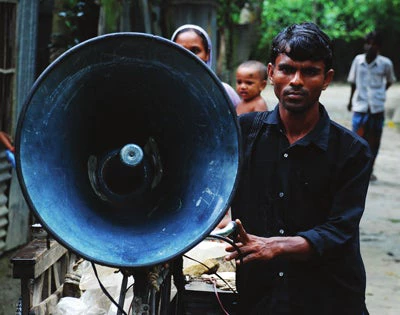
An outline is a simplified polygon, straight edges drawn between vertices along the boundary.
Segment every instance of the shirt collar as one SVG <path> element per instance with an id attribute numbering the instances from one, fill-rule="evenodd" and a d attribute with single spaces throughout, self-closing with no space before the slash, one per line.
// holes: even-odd
<path id="1" fill-rule="evenodd" d="M 320 118 L 313 130 L 300 140 L 296 142 L 296 145 L 306 146 L 313 143 L 320 148 L 325 151 L 327 150 L 328 146 L 330 126 L 330 118 L 324 106 L 321 103 L 319 106 Z M 279 113 L 279 103 L 271 113 L 264 119 L 264 123 L 268 125 L 274 125 L 279 129 L 281 124 Z"/>
<path id="2" fill-rule="evenodd" d="M 279 105 L 278 103 L 272 111 L 271 114 L 267 116 L 264 120 L 264 123 L 271 125 L 277 125 L 277 127 L 280 123 L 279 110 Z"/>
<path id="3" fill-rule="evenodd" d="M 366 58 L 366 54 L 364 54 L 364 58 L 362 59 L 362 63 L 370 67 L 374 65 L 379 63 L 378 56 L 379 58 L 379 53 L 376 57 L 370 64 L 367 63 Z"/>

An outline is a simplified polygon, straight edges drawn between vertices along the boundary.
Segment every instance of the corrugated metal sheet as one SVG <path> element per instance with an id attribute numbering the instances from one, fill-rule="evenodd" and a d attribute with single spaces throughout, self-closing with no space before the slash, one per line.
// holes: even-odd
<path id="1" fill-rule="evenodd" d="M 0 253 L 4 251 L 6 244 L 6 240 L 8 223 L 8 216 L 9 212 L 8 205 L 8 195 L 11 176 L 11 165 L 6 158 L 5 150 L 1 150 L 0 153 Z"/>
<path id="2" fill-rule="evenodd" d="M 13 88 L 15 76 L 15 51 L 16 29 L 16 13 L 17 1 L 0 1 L 0 130 L 10 134 L 12 127 Z M 12 173 L 12 168 L 6 157 L 4 146 L 0 144 L 0 254 L 6 250 L 7 243 L 6 241 L 10 220 L 9 216 L 10 212 L 9 207 L 9 196 Z"/>

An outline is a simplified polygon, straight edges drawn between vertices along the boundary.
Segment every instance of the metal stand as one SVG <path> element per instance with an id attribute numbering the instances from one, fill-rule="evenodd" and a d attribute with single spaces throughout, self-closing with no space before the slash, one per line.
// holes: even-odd
<path id="1" fill-rule="evenodd" d="M 121 270 L 123 276 L 119 298 L 117 315 L 122 315 L 126 313 L 123 310 L 127 289 L 128 277 L 133 276 L 135 282 L 133 288 L 134 295 L 132 303 L 132 314 L 137 315 L 147 315 L 168 314 L 168 311 L 171 298 L 171 276 L 169 266 L 165 265 L 159 265 L 151 267 Z"/>

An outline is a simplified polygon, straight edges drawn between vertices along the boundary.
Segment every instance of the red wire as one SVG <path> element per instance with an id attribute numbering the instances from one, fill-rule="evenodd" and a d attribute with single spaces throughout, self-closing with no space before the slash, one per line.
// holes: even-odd
<path id="1" fill-rule="evenodd" d="M 223 312 L 227 315 L 229 315 L 229 314 L 224 307 L 221 300 L 220 299 L 217 289 L 216 283 L 216 279 L 212 277 L 211 276 L 211 281 L 213 284 L 215 294 L 218 302 Z"/>

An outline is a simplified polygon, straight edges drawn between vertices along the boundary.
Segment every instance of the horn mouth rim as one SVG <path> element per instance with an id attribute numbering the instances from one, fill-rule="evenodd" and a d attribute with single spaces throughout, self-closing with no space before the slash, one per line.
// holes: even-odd
<path id="1" fill-rule="evenodd" d="M 21 112 L 16 135 L 16 153 L 17 173 L 21 186 L 22 191 L 30 209 L 36 214 L 44 227 L 54 238 L 70 250 L 87 259 L 103 265 L 121 267 L 141 267 L 155 264 L 169 260 L 191 249 L 207 236 L 215 227 L 222 218 L 230 203 L 237 186 L 241 159 L 241 144 L 240 132 L 235 111 L 225 91 L 216 75 L 201 61 L 195 56 L 178 45 L 166 39 L 151 35 L 136 33 L 118 33 L 103 35 L 79 44 L 60 56 L 41 74 L 33 86 Z M 228 191 L 214 207 L 218 207 L 218 211 L 209 213 L 213 220 L 196 214 L 196 219 L 203 229 L 194 237 L 190 236 L 190 240 L 185 243 L 175 244 L 171 235 L 179 230 L 174 227 L 175 231 L 168 231 L 169 227 L 165 229 L 158 221 L 152 229 L 160 232 L 152 232 L 151 236 L 153 243 L 163 238 L 169 239 L 172 244 L 168 244 L 171 248 L 159 249 L 165 253 L 150 253 L 153 257 L 145 258 L 137 257 L 122 258 L 129 251 L 146 244 L 146 239 L 141 244 L 115 245 L 115 249 L 117 258 L 110 258 L 100 252 L 87 252 L 86 249 L 91 250 L 89 246 L 81 247 L 73 244 L 58 231 L 59 226 L 54 226 L 47 218 L 47 212 L 43 213 L 42 209 L 37 209 L 37 196 L 31 196 L 31 190 L 32 180 L 26 181 L 26 175 L 27 163 L 23 160 L 27 157 L 22 156 L 22 149 L 26 144 L 22 139 L 26 130 L 24 130 L 30 104 L 44 80 L 48 80 L 53 71 L 56 71 L 59 65 L 72 58 L 82 50 L 100 42 L 123 38 L 144 39 L 150 43 L 169 47 L 168 49 L 177 51 L 182 56 L 198 66 L 204 74 L 211 80 L 210 86 L 215 89 L 214 93 L 226 101 L 225 114 L 228 118 L 229 126 L 219 126 L 225 129 L 225 133 L 232 133 L 231 137 L 235 140 L 231 148 L 225 148 L 227 155 L 232 155 L 230 165 L 232 173 L 222 189 Z M 211 195 L 205 186 L 199 198 L 195 200 L 194 204 L 205 202 Z M 93 223 L 88 214 L 81 226 L 82 233 L 87 229 L 92 229 Z M 178 222 L 179 227 L 185 230 L 191 230 L 194 226 L 184 222 Z M 172 208 L 179 210 L 180 198 L 170 201 Z M 110 254 L 114 250 L 111 245 L 106 253 Z M 107 217 L 94 219 L 100 221 L 105 221 Z M 52 207 L 57 206 L 48 202 L 47 206 Z M 176 216 L 177 221 L 181 220 L 182 216 Z M 60 213 L 60 221 L 65 214 Z M 206 224 L 200 221 L 208 220 Z M 121 229 L 125 231 L 125 225 Z M 136 232 L 140 234 L 143 230 Z M 67 221 L 68 217 L 63 219 Z M 173 247 L 178 249 L 170 249 Z"/>

